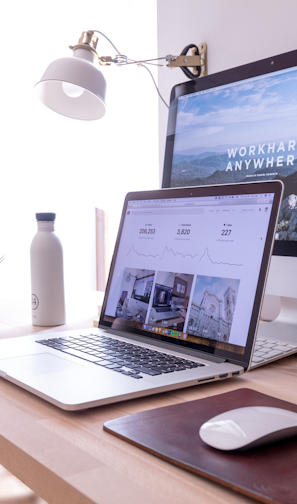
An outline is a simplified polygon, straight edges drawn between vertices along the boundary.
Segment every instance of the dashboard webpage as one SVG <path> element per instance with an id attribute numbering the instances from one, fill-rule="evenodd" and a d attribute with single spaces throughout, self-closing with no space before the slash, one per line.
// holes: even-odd
<path id="1" fill-rule="evenodd" d="M 139 329 L 153 335 L 209 346 L 243 354 L 246 343 L 272 206 L 273 194 L 253 194 L 152 200 L 142 201 L 129 201 L 127 207 L 112 276 L 103 320 L 111 323 L 113 327 L 135 331 Z"/>
<path id="2" fill-rule="evenodd" d="M 296 226 L 297 192 L 297 67 L 291 68 L 212 88 L 196 93 L 180 96 L 178 102 L 172 167 L 170 187 L 179 187 L 279 179 L 284 182 L 285 188 L 276 234 L 278 240 L 297 240 Z"/>

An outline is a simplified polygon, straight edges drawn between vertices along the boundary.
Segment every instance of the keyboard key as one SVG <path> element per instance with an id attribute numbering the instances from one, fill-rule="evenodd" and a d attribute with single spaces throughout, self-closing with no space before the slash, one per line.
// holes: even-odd
<path id="1" fill-rule="evenodd" d="M 68 347 L 61 344 L 56 344 L 58 345 L 55 345 L 51 348 L 54 348 L 60 350 L 66 349 L 67 351 Z"/>
<path id="2" fill-rule="evenodd" d="M 97 364 L 95 365 L 99 365 L 103 367 L 104 367 L 111 364 L 109 361 L 105 360 L 99 360 L 93 363 Z"/>
<path id="3" fill-rule="evenodd" d="M 122 365 L 129 368 L 131 369 L 134 369 L 139 368 L 139 365 L 131 363 L 126 362 Z"/>
<path id="4" fill-rule="evenodd" d="M 266 359 L 267 358 L 271 358 L 281 355 L 282 353 L 281 351 L 273 350 L 265 354 Z"/>
<path id="5" fill-rule="evenodd" d="M 136 371 L 153 376 L 162 374 L 162 372 L 158 370 L 154 370 L 149 368 L 143 367 L 137 367 L 139 368 L 135 368 L 135 372 Z"/>
<path id="6" fill-rule="evenodd" d="M 289 348 L 286 346 L 280 345 L 276 345 L 273 349 L 273 350 L 282 351 L 280 352 L 285 352 L 289 351 Z"/>
<path id="7" fill-rule="evenodd" d="M 90 362 L 95 362 L 99 359 L 98 358 L 92 355 L 91 355 L 71 349 L 60 350 L 63 352 L 80 358 L 81 358 Z"/>
<path id="8" fill-rule="evenodd" d="M 122 367 L 117 364 L 113 363 L 110 363 L 104 366 L 104 367 L 108 369 L 113 369 L 120 368 Z"/>
<path id="9" fill-rule="evenodd" d="M 263 362 L 265 361 L 265 357 L 258 357 L 254 355 L 253 354 L 252 362 L 258 363 Z"/>

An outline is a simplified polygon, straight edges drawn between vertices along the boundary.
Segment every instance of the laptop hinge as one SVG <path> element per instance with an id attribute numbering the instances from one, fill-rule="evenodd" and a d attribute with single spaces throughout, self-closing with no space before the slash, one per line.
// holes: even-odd
<path id="1" fill-rule="evenodd" d="M 152 345 L 163 349 L 177 352 L 188 356 L 192 356 L 198 358 L 210 361 L 216 363 L 223 363 L 227 361 L 227 359 L 212 355 L 205 352 L 199 351 L 193 349 L 187 348 L 174 344 L 149 338 L 135 334 L 116 330 L 109 328 L 104 328 L 107 333 L 126 338 L 146 344 Z"/>

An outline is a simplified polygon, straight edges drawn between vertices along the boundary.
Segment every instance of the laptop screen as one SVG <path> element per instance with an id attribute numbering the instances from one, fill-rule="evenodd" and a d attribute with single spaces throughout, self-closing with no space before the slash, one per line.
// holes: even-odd
<path id="1" fill-rule="evenodd" d="M 279 189 L 280 183 L 267 183 L 165 190 L 127 195 L 119 235 L 107 288 L 100 324 L 122 330 L 213 353 L 237 356 L 239 360 L 243 359 L 246 350 L 265 247 L 268 259 L 273 240 L 274 227 L 271 223 L 271 215 L 276 213 L 274 185 Z M 266 277 L 263 271 L 262 283 Z"/>

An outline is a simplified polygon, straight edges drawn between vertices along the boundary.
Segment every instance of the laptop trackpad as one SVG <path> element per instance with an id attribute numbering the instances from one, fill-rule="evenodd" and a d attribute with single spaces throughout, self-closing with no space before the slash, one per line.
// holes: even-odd
<path id="1" fill-rule="evenodd" d="M 0 369 L 10 375 L 16 372 L 29 376 L 48 373 L 77 369 L 80 365 L 69 361 L 60 357 L 55 356 L 49 353 L 43 353 L 39 354 L 35 354 L 19 357 L 4 359 L 0 360 Z"/>

